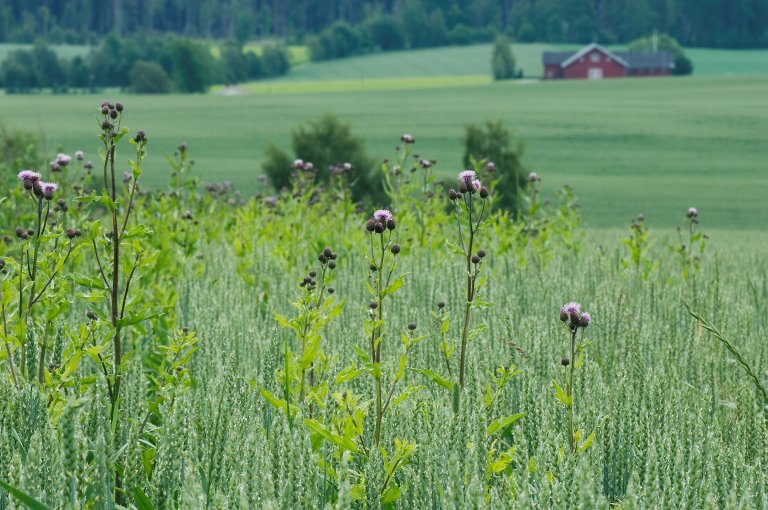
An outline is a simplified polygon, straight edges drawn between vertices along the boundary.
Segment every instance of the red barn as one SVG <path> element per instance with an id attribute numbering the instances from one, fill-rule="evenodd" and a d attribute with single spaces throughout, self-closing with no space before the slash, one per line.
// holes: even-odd
<path id="1" fill-rule="evenodd" d="M 614 78 L 630 76 L 666 76 L 670 75 L 674 66 L 674 55 L 667 52 L 612 52 L 594 42 L 577 52 L 543 52 L 544 79 L 593 79 Z"/>

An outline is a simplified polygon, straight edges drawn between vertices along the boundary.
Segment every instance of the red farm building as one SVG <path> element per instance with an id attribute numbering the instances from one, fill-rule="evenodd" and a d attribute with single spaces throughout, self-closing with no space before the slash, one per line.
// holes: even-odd
<path id="1" fill-rule="evenodd" d="M 594 42 L 577 52 L 543 52 L 544 79 L 595 79 L 629 77 L 646 76 L 670 76 L 674 67 L 674 55 L 667 52 L 612 52 Z"/>

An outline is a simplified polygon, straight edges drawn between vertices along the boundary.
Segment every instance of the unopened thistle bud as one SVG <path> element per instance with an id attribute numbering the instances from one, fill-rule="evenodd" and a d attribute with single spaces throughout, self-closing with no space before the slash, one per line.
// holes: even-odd
<path id="1" fill-rule="evenodd" d="M 327 258 L 332 258 L 333 253 L 331 248 L 330 247 L 326 247 L 323 251 L 323 255 Z"/>
<path id="2" fill-rule="evenodd" d="M 449 199 L 453 201 L 457 199 L 459 195 L 455 190 L 451 188 L 451 189 L 448 190 L 448 195 Z"/>
<path id="3" fill-rule="evenodd" d="M 561 360 L 561 365 L 565 367 L 569 366 L 570 362 L 569 358 L 567 357 L 563 357 Z"/>
<path id="4" fill-rule="evenodd" d="M 480 261 L 481 260 L 479 256 L 475 255 L 474 254 L 471 258 L 471 262 L 474 264 L 478 264 Z"/>
<path id="5" fill-rule="evenodd" d="M 393 255 L 397 255 L 399 254 L 401 249 L 399 244 L 393 244 L 391 248 L 391 252 Z"/>
<path id="6" fill-rule="evenodd" d="M 480 189 L 479 194 L 482 199 L 486 199 L 488 196 L 489 195 L 489 191 L 487 187 L 483 186 Z"/>
<path id="7" fill-rule="evenodd" d="M 486 254 L 485 250 L 481 249 L 477 251 L 477 255 L 481 258 L 483 258 L 487 255 Z"/>
<path id="8" fill-rule="evenodd" d="M 413 331 L 417 328 L 417 327 L 416 323 L 409 323 L 407 327 L 408 327 L 408 330 Z"/>

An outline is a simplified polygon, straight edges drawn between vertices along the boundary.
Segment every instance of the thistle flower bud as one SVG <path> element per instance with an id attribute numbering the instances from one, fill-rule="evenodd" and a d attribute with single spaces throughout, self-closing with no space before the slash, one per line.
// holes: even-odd
<path id="1" fill-rule="evenodd" d="M 416 323 L 409 323 L 407 327 L 408 327 L 408 330 L 413 331 L 417 328 L 417 327 Z"/>
<path id="2" fill-rule="evenodd" d="M 589 313 L 585 312 L 581 315 L 579 322 L 579 326 L 583 328 L 585 328 L 589 325 L 591 321 L 591 317 Z"/>
<path id="3" fill-rule="evenodd" d="M 569 366 L 570 362 L 569 358 L 567 357 L 563 357 L 561 360 L 561 365 L 565 367 Z"/>
<path id="4" fill-rule="evenodd" d="M 396 223 L 394 219 L 389 219 L 391 220 L 387 220 L 386 224 L 386 228 L 391 231 L 392 229 L 393 231 L 396 227 Z"/>
<path id="5" fill-rule="evenodd" d="M 485 250 L 481 249 L 477 251 L 477 253 L 478 257 L 483 258 L 487 255 L 486 254 Z"/>
<path id="6" fill-rule="evenodd" d="M 489 195 L 489 191 L 487 187 L 483 186 L 480 189 L 479 194 L 482 199 L 486 199 Z"/>
<path id="7" fill-rule="evenodd" d="M 439 301 L 437 304 L 437 305 L 439 309 L 443 309 L 446 305 L 447 304 L 443 301 Z"/>
<path id="8" fill-rule="evenodd" d="M 110 111 L 110 110 L 108 106 L 109 105 L 103 104 L 101 108 L 101 113 L 104 115 L 108 115 Z"/>
<path id="9" fill-rule="evenodd" d="M 323 255 L 327 258 L 332 258 L 333 253 L 331 248 L 329 247 L 325 247 L 323 251 Z"/>
<path id="10" fill-rule="evenodd" d="M 137 143 L 146 141 L 146 134 L 144 130 L 138 130 L 134 138 L 135 142 L 137 142 Z"/>
<path id="11" fill-rule="evenodd" d="M 376 265 L 372 264 L 369 266 L 369 270 L 372 272 L 376 272 L 378 268 L 377 267 Z"/>
<path id="12" fill-rule="evenodd" d="M 480 261 L 481 260 L 479 256 L 475 255 L 474 254 L 471 258 L 471 262 L 474 264 L 478 264 Z"/>
<path id="13" fill-rule="evenodd" d="M 86 316 L 88 319 L 93 321 L 97 319 L 97 316 L 93 311 L 89 310 L 86 314 Z"/>
<path id="14" fill-rule="evenodd" d="M 335 262 L 331 261 L 328 263 L 328 267 L 330 270 L 334 270 L 337 267 Z"/>
<path id="15" fill-rule="evenodd" d="M 451 188 L 451 189 L 448 190 L 448 195 L 449 199 L 453 201 L 457 199 L 459 195 L 455 190 Z"/>
<path id="16" fill-rule="evenodd" d="M 366 229 L 368 232 L 372 232 L 375 230 L 376 226 L 376 222 L 375 222 L 372 220 L 368 220 L 366 224 Z"/>
<path id="17" fill-rule="evenodd" d="M 19 238 L 23 238 L 27 235 L 26 234 L 25 230 L 21 227 L 16 227 L 15 232 L 16 236 Z"/>
<path id="18" fill-rule="evenodd" d="M 371 303 L 370 301 L 369 308 L 372 310 L 374 310 L 378 308 L 378 304 L 376 301 L 372 301 Z"/>
<path id="19" fill-rule="evenodd" d="M 70 240 L 75 238 L 76 236 L 76 230 L 72 228 L 67 228 L 65 231 L 67 236 Z"/>
<path id="20" fill-rule="evenodd" d="M 118 112 L 122 112 L 124 108 L 123 104 L 119 101 L 115 103 L 115 110 Z"/>
<path id="21" fill-rule="evenodd" d="M 560 311 L 559 317 L 561 321 L 565 322 L 568 320 L 569 314 L 565 311 L 562 308 Z"/>
<path id="22" fill-rule="evenodd" d="M 335 293 L 335 289 L 332 287 L 328 287 L 327 291 L 329 294 L 333 294 Z"/>
<path id="23" fill-rule="evenodd" d="M 399 244 L 393 244 L 390 250 L 393 255 L 397 255 L 399 254 L 401 249 Z"/>
<path id="24" fill-rule="evenodd" d="M 317 274 L 314 270 L 310 272 L 309 275 L 311 278 L 315 278 Z"/>
<path id="25" fill-rule="evenodd" d="M 29 228 L 28 230 L 27 228 L 26 234 L 29 238 L 30 237 L 34 236 L 35 231 L 31 228 Z"/>
<path id="26" fill-rule="evenodd" d="M 374 226 L 374 231 L 379 234 L 383 233 L 385 229 L 386 228 L 384 224 L 377 222 L 376 222 Z"/>
<path id="27" fill-rule="evenodd" d="M 4 268 L 5 266 L 5 259 L 0 258 L 0 270 Z"/>
<path id="28" fill-rule="evenodd" d="M 110 131 L 112 128 L 112 123 L 107 120 L 104 120 L 101 125 L 102 129 L 105 131 Z"/>
<path id="29" fill-rule="evenodd" d="M 109 113 L 109 117 L 112 119 L 116 119 L 118 116 L 118 112 L 115 110 L 111 110 Z"/>
<path id="30" fill-rule="evenodd" d="M 324 264 L 327 262 L 327 258 L 321 253 L 318 257 L 318 261 L 322 264 Z"/>

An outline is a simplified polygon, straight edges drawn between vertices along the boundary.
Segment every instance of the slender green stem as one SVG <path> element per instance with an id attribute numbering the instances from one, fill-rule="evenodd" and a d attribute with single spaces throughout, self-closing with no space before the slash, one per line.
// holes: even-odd
<path id="1" fill-rule="evenodd" d="M 5 341 L 5 345 L 7 354 L 7 358 L 9 362 L 9 367 L 15 387 L 18 391 L 19 387 L 18 379 L 15 370 L 12 353 L 10 349 L 9 343 Z M 5 305 L 3 303 L 2 307 L 2 311 L 3 327 L 4 338 L 8 338 L 7 321 L 5 309 Z"/>
<path id="2" fill-rule="evenodd" d="M 577 332 L 577 329 L 571 329 L 571 354 L 569 368 L 569 380 L 567 388 L 567 391 L 570 403 L 568 407 L 568 430 L 569 448 L 572 454 L 575 450 L 574 411 L 575 399 L 574 392 L 575 348 L 575 340 Z"/>

